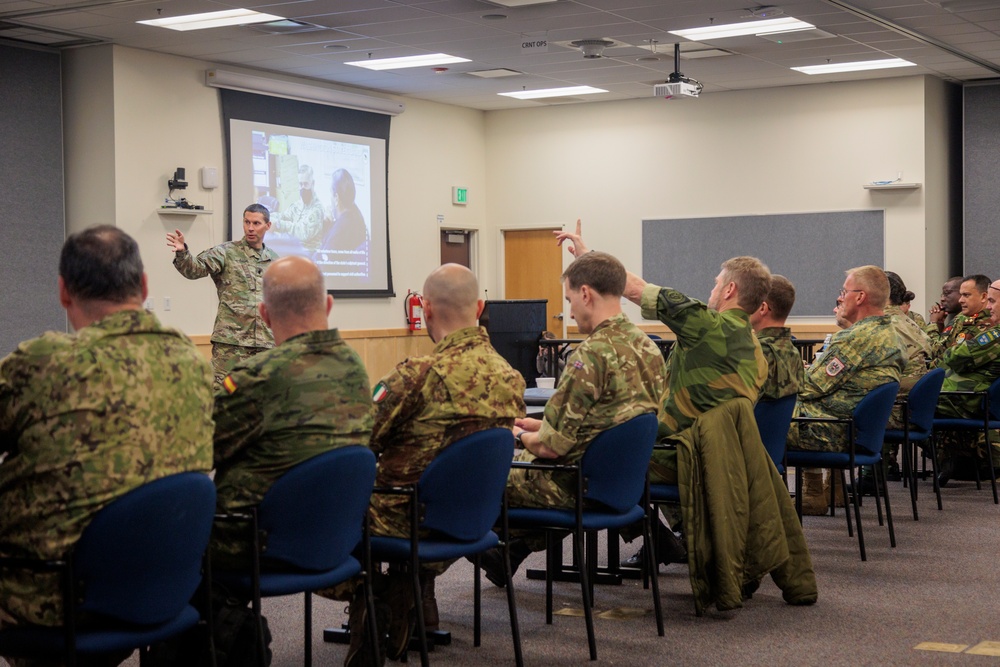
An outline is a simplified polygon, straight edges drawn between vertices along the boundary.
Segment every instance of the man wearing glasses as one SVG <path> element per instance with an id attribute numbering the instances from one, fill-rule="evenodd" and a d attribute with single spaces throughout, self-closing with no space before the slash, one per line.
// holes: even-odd
<path id="1" fill-rule="evenodd" d="M 848 418 L 861 399 L 879 385 L 899 380 L 905 363 L 898 337 L 891 323 L 891 316 L 884 313 L 889 293 L 889 282 L 882 268 L 870 265 L 849 269 L 838 299 L 840 315 L 850 326 L 834 335 L 825 354 L 807 370 L 796 406 L 795 416 Z M 837 425 L 823 424 L 800 425 L 797 430 L 794 423 L 789 435 L 790 445 L 813 451 L 837 451 L 843 448 L 842 430 Z"/>

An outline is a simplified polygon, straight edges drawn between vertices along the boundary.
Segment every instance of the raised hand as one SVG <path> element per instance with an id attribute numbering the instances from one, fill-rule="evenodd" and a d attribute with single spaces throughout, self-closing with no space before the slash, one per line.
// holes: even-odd
<path id="1" fill-rule="evenodd" d="M 579 218 L 576 223 L 576 228 L 575 233 L 564 231 L 554 231 L 553 233 L 556 237 L 557 241 L 557 245 L 562 246 L 567 239 L 572 243 L 568 248 L 569 252 L 575 257 L 579 257 L 588 251 L 582 239 L 582 228 L 581 221 Z"/>
<path id="2" fill-rule="evenodd" d="M 167 241 L 167 246 L 171 248 L 175 252 L 184 251 L 186 248 L 183 234 L 178 230 L 175 229 L 174 233 L 167 233 L 166 237 Z"/>

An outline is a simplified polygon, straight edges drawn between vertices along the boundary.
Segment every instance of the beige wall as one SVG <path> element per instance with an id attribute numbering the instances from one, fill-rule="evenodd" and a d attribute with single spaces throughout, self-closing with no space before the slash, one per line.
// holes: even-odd
<path id="1" fill-rule="evenodd" d="M 406 112 L 392 119 L 389 164 L 390 249 L 396 297 L 359 300 L 337 299 L 330 325 L 361 334 L 355 340 L 375 376 L 408 352 L 412 337 L 399 332 L 406 289 L 417 289 L 439 261 L 439 214 L 447 227 L 477 230 L 476 266 L 482 285 L 494 298 L 502 297 L 502 229 L 570 224 L 582 216 L 589 245 L 617 254 L 631 268 L 641 267 L 641 219 L 885 208 L 888 267 L 898 271 L 917 293 L 916 310 L 925 311 L 948 270 L 939 249 L 947 242 L 947 86 L 934 78 L 905 78 L 711 94 L 695 100 L 669 102 L 653 99 L 482 112 L 409 99 Z M 143 252 L 156 312 L 164 322 L 196 337 L 210 334 L 217 305 L 211 281 L 186 281 L 173 269 L 164 239 L 166 231 L 181 228 L 195 252 L 225 240 L 227 187 L 204 192 L 197 177 L 200 166 L 216 166 L 227 183 L 218 92 L 204 85 L 204 71 L 214 64 L 111 45 L 66 52 L 67 227 L 72 230 L 97 222 L 113 222 L 137 238 Z M 188 168 L 188 199 L 215 211 L 209 216 L 169 216 L 158 214 L 168 179 L 178 165 Z M 894 177 L 901 170 L 905 181 L 923 182 L 922 190 L 873 193 L 861 186 L 868 181 Z M 469 206 L 455 208 L 449 199 L 454 184 L 469 187 Z M 163 297 L 172 299 L 172 311 L 163 311 Z M 789 252 L 822 252 L 813 248 L 792 248 Z M 638 320 L 638 310 L 629 305 L 629 315 Z"/>
<path id="2" fill-rule="evenodd" d="M 941 227 L 942 219 L 927 220 L 924 192 L 942 188 L 946 174 L 940 169 L 929 172 L 925 164 L 926 100 L 928 79 L 913 77 L 896 79 L 710 94 L 696 100 L 670 101 L 655 99 L 489 112 L 486 120 L 489 191 L 505 195 L 492 197 L 487 220 L 492 229 L 502 229 L 512 221 L 542 226 L 556 220 L 568 225 L 582 217 L 588 244 L 619 256 L 629 268 L 641 267 L 641 219 L 885 208 L 887 265 L 918 287 L 923 285 L 928 268 L 921 229 Z M 864 182 L 892 178 L 901 170 L 906 181 L 923 182 L 922 190 L 883 192 L 864 190 Z M 945 270 L 936 264 L 927 279 L 938 284 Z M 915 309 L 924 311 L 925 295 L 918 288 Z M 789 252 L 823 252 L 815 248 L 790 248 Z M 638 310 L 630 306 L 629 315 L 638 319 Z"/>

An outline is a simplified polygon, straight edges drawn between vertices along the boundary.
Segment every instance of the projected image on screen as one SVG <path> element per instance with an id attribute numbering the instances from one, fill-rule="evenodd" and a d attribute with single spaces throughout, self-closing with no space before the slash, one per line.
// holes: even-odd
<path id="1" fill-rule="evenodd" d="M 233 239 L 242 236 L 242 226 L 238 214 L 250 203 L 260 203 L 270 209 L 272 226 L 265 239 L 266 245 L 281 255 L 301 255 L 314 260 L 324 274 L 328 289 L 336 293 L 383 291 L 387 286 L 385 151 L 384 142 L 378 139 L 238 120 L 231 121 L 231 161 L 233 218 Z"/>

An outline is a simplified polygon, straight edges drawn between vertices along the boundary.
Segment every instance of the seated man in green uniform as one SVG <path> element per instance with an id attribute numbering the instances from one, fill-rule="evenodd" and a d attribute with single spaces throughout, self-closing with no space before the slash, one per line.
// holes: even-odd
<path id="1" fill-rule="evenodd" d="M 1000 279 L 989 285 L 987 299 L 990 313 L 991 328 L 975 336 L 969 336 L 961 343 L 949 349 L 937 365 L 947 370 L 941 391 L 983 391 L 1000 376 L 1000 303 Z M 955 471 L 956 459 L 970 456 L 978 450 L 972 434 L 944 433 L 938 440 L 939 451 L 942 461 L 939 482 L 942 486 L 948 483 Z M 977 396 L 941 396 L 936 413 L 941 417 L 960 418 L 981 418 L 981 398 Z M 998 466 L 994 461 L 1000 460 L 1000 453 L 993 452 L 993 461 L 981 462 L 986 465 Z"/>
<path id="2" fill-rule="evenodd" d="M 587 338 L 576 347 L 568 358 L 554 395 L 547 401 L 542 419 L 520 418 L 514 431 L 520 450 L 515 458 L 520 461 L 549 459 L 556 463 L 575 463 L 581 460 L 590 442 L 600 433 L 642 414 L 657 412 L 659 397 L 665 387 L 665 365 L 658 347 L 646 334 L 631 323 L 621 308 L 621 297 L 626 283 L 626 270 L 617 259 L 607 253 L 589 252 L 578 257 L 563 274 L 562 281 L 571 316 Z M 511 507 L 542 507 L 573 508 L 575 501 L 575 490 L 572 480 L 558 473 L 513 469 L 508 482 L 508 500 Z M 544 533 L 515 534 L 510 545 L 511 566 L 514 571 L 531 552 L 545 549 Z M 482 557 L 487 578 L 497 586 L 505 585 L 502 556 L 498 548 Z"/>
<path id="3" fill-rule="evenodd" d="M 792 342 L 791 329 L 784 324 L 794 304 L 795 296 L 794 286 L 786 277 L 772 273 L 769 291 L 760 307 L 750 315 L 750 322 L 755 332 L 768 366 L 767 377 L 761 389 L 759 400 L 775 400 L 797 393 L 802 383 L 804 374 L 804 365 L 801 355 Z"/>
<path id="4" fill-rule="evenodd" d="M 379 456 L 376 486 L 402 486 L 416 484 L 427 465 L 448 445 L 466 436 L 492 427 L 513 428 L 516 418 L 524 414 L 525 380 L 491 347 L 486 330 L 476 324 L 483 307 L 474 273 L 458 264 L 445 264 L 430 274 L 422 287 L 425 329 L 436 345 L 432 353 L 407 359 L 396 366 L 373 388 L 374 418 L 371 447 Z M 387 658 L 397 659 L 405 654 L 413 620 L 413 597 L 409 576 L 390 568 L 386 576 L 376 572 L 375 596 L 389 607 Z M 408 498 L 400 495 L 374 494 L 371 501 L 370 528 L 373 534 L 404 538 L 409 532 Z M 352 642 L 345 665 L 367 665 L 371 656 L 363 641 L 364 605 L 359 596 L 350 605 Z M 450 563 L 431 563 L 420 570 L 425 622 L 430 629 L 437 626 L 437 609 L 434 599 L 434 578 L 446 570 Z M 361 588 L 350 583 L 323 594 L 347 601 Z"/>
<path id="5" fill-rule="evenodd" d="M 750 315 L 760 307 L 770 287 L 770 271 L 760 260 L 752 257 L 735 257 L 723 263 L 707 304 L 691 298 L 673 289 L 657 287 L 628 272 L 623 297 L 641 306 L 643 318 L 656 319 L 668 325 L 677 338 L 667 363 L 667 386 L 660 399 L 658 437 L 662 442 L 690 427 L 696 417 L 719 404 L 742 395 L 755 403 L 767 374 L 767 364 L 750 324 Z M 650 479 L 652 483 L 677 484 L 676 452 L 672 450 L 655 450 L 650 465 Z M 576 233 L 560 232 L 555 235 L 559 242 L 571 241 L 570 252 L 578 258 L 587 252 L 581 236 L 581 227 L 578 220 Z M 657 557 L 663 562 L 665 554 L 660 552 Z"/>
<path id="6" fill-rule="evenodd" d="M 873 389 L 885 383 L 898 381 L 905 364 L 900 342 L 892 325 L 891 317 L 884 312 L 889 293 L 889 283 L 884 271 L 878 267 L 869 265 L 848 270 L 839 298 L 839 316 L 850 325 L 833 335 L 827 351 L 807 369 L 804 382 L 796 405 L 795 416 L 849 418 L 860 400 Z M 812 451 L 839 451 L 846 447 L 844 429 L 841 425 L 821 424 L 797 425 L 793 423 L 789 433 L 789 446 Z M 806 478 L 803 487 L 803 501 L 826 512 L 828 495 L 823 480 Z"/>
<path id="7" fill-rule="evenodd" d="M 928 332 L 936 346 L 937 358 L 942 357 L 950 348 L 978 335 L 990 327 L 990 311 L 987 306 L 987 295 L 990 279 L 982 274 L 972 274 L 960 279 L 957 301 L 959 310 L 950 325 L 945 326 L 940 322 L 941 314 L 932 314 L 933 325 L 928 325 Z"/>
<path id="8" fill-rule="evenodd" d="M 214 458 L 219 511 L 224 513 L 245 512 L 259 504 L 273 483 L 294 466 L 319 454 L 342 446 L 368 445 L 372 429 L 371 396 L 367 372 L 358 355 L 327 322 L 334 298 L 327 293 L 321 272 L 311 260 L 292 255 L 273 262 L 263 276 L 263 301 L 260 305 L 262 319 L 274 333 L 276 347 L 239 362 L 225 378 L 215 400 Z M 249 555 L 244 526 L 227 521 L 215 524 L 211 545 L 213 562 L 225 569 L 247 568 Z"/>
<path id="9" fill-rule="evenodd" d="M 69 236 L 62 247 L 57 292 L 75 334 L 51 332 L 23 343 L 0 363 L 0 455 L 7 456 L 0 468 L 0 555 L 52 560 L 65 558 L 95 514 L 117 498 L 144 484 L 175 473 L 211 470 L 212 380 L 211 367 L 183 333 L 163 327 L 154 315 L 142 309 L 148 286 L 137 242 L 114 226 L 96 226 Z M 53 576 L 6 570 L 0 580 L 0 624 L 62 624 L 61 582 Z M 126 656 L 119 656 L 105 664 L 116 664 Z"/>

